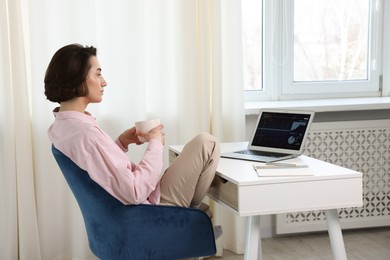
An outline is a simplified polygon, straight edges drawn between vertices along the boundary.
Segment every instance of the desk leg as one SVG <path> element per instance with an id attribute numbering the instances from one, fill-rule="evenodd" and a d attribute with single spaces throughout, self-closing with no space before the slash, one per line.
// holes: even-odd
<path id="1" fill-rule="evenodd" d="M 260 216 L 249 216 L 248 218 L 247 216 L 246 233 L 246 245 L 244 257 L 245 260 L 251 260 L 255 259 L 262 260 L 261 238 L 260 229 Z"/>
<path id="2" fill-rule="evenodd" d="M 332 249 L 334 258 L 336 260 L 346 260 L 347 258 L 342 233 L 339 222 L 339 218 L 338 214 L 337 209 L 332 209 L 330 210 L 326 210 L 325 212 L 327 223 L 329 236 Z"/>

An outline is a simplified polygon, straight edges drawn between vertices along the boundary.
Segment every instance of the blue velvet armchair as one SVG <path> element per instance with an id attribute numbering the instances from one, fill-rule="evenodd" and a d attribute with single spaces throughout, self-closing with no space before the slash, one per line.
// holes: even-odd
<path id="1" fill-rule="evenodd" d="M 124 205 L 94 182 L 85 171 L 80 168 L 70 159 L 52 145 L 52 152 L 66 180 L 76 199 L 81 210 L 86 228 L 90 249 L 97 257 L 103 260 L 124 260 L 130 259 L 139 260 L 146 259 L 166 260 L 214 255 L 216 251 L 213 227 L 207 214 L 202 211 L 194 209 L 172 206 L 142 205 Z"/>

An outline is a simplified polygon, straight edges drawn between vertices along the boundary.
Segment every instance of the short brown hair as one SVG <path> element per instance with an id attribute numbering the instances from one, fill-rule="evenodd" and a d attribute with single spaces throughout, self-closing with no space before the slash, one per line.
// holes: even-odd
<path id="1" fill-rule="evenodd" d="M 97 51 L 95 47 L 83 46 L 79 44 L 70 44 L 59 49 L 53 56 L 47 68 L 44 80 L 45 88 L 45 94 L 48 100 L 59 103 L 77 97 L 86 96 L 88 93 L 88 89 L 84 83 L 91 67 L 90 60 L 91 56 L 96 56 Z"/>

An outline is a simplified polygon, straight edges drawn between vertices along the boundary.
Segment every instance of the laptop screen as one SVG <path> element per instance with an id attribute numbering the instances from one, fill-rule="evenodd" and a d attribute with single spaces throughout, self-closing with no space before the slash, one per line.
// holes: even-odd
<path id="1" fill-rule="evenodd" d="M 311 112 L 304 113 L 298 112 L 282 112 L 262 111 L 259 117 L 257 127 L 255 130 L 251 143 L 251 147 L 263 147 L 273 149 L 272 148 L 299 151 L 302 147 L 302 145 L 313 116 Z"/>

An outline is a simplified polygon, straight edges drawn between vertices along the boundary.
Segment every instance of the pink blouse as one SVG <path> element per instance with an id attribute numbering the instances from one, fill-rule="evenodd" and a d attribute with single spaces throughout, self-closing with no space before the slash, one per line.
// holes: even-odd
<path id="1" fill-rule="evenodd" d="M 88 113 L 83 113 L 72 111 L 65 111 L 61 112 L 53 112 L 55 117 L 55 121 L 48 130 L 48 134 L 49 138 L 56 148 L 60 150 L 81 168 L 87 172 L 91 178 L 109 193 L 124 204 L 159 204 L 160 200 L 160 186 L 159 181 L 163 166 L 163 146 L 158 140 L 152 139 L 148 144 L 147 150 L 138 165 L 130 161 L 125 153 L 128 150 L 122 145 L 118 139 L 114 141 L 98 126 L 96 120 Z"/>

